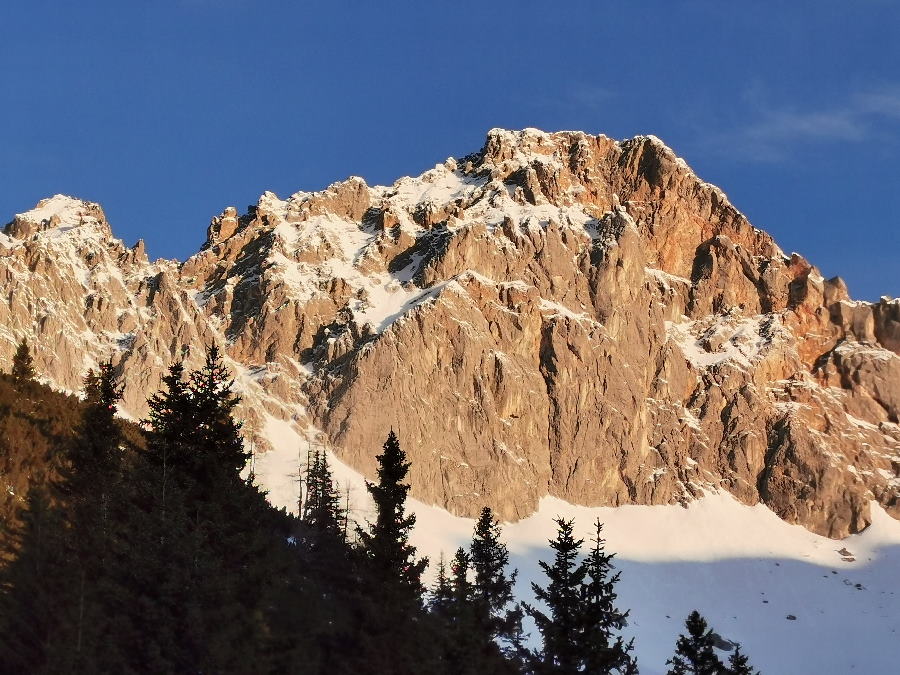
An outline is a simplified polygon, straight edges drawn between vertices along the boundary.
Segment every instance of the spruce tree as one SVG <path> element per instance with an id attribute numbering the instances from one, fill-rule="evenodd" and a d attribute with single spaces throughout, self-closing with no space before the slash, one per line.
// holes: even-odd
<path id="1" fill-rule="evenodd" d="M 359 613 L 352 640 L 357 645 L 354 659 L 344 665 L 349 670 L 401 675 L 426 672 L 438 672 L 441 643 L 436 623 L 424 609 L 421 576 L 427 564 L 427 559 L 417 559 L 415 547 L 408 542 L 416 517 L 406 512 L 406 500 L 410 486 L 404 482 L 410 466 L 393 430 L 384 444 L 382 453 L 378 457 L 378 482 L 367 482 L 367 488 L 375 504 L 376 518 L 367 528 L 357 527 L 358 549 L 362 582 L 356 603 Z"/>
<path id="2" fill-rule="evenodd" d="M 416 520 L 415 515 L 406 512 L 405 505 L 410 486 L 403 482 L 407 476 L 410 466 L 395 434 L 391 430 L 383 447 L 383 452 L 376 457 L 378 464 L 378 483 L 365 482 L 375 504 L 376 520 L 366 529 L 358 528 L 358 536 L 361 547 L 375 580 L 386 588 L 397 589 L 407 600 L 416 605 L 420 604 L 423 590 L 421 576 L 427 565 L 427 557 L 416 561 L 416 548 L 409 543 L 409 536 Z"/>
<path id="3" fill-rule="evenodd" d="M 521 655 L 517 642 L 521 634 L 522 609 L 514 604 L 513 588 L 517 574 L 516 569 L 508 574 L 509 554 L 507 546 L 501 541 L 502 530 L 490 507 L 483 507 L 475 526 L 471 548 L 471 561 L 474 574 L 474 597 L 477 629 L 481 639 L 480 657 L 484 663 L 484 667 L 494 672 L 517 671 L 516 663 Z"/>
<path id="4" fill-rule="evenodd" d="M 15 385 L 19 385 L 34 380 L 35 372 L 33 365 L 33 359 L 31 355 L 27 340 L 23 337 L 18 345 L 13 358 L 12 375 Z"/>
<path id="5" fill-rule="evenodd" d="M 144 522 L 144 532 L 135 545 L 141 547 L 140 561 L 133 573 L 132 586 L 146 611 L 135 616 L 136 631 L 141 637 L 144 658 L 151 659 L 157 671 L 247 672 L 262 667 L 265 644 L 270 565 L 280 558 L 278 543 L 271 511 L 258 489 L 240 475 L 248 457 L 234 412 L 239 400 L 232 390 L 233 383 L 217 348 L 211 347 L 202 368 L 185 375 L 182 364 L 173 364 L 164 380 L 166 389 L 150 399 L 146 454 L 136 468 L 134 483 L 141 487 L 137 509 Z M 145 595 L 151 588 L 159 599 L 152 603 Z"/>
<path id="6" fill-rule="evenodd" d="M 114 618 L 120 590 L 117 581 L 120 558 L 122 530 L 125 525 L 122 504 L 123 454 L 121 429 L 115 417 L 121 390 L 112 361 L 100 363 L 97 373 L 90 370 L 84 381 L 84 395 L 87 405 L 68 455 L 61 488 L 63 503 L 68 513 L 69 525 L 65 532 L 65 549 L 72 566 L 63 573 L 70 574 L 76 609 L 73 623 L 57 637 L 60 645 L 54 650 L 51 669 L 83 671 L 115 670 L 122 661 L 116 640 L 117 625 Z"/>
<path id="7" fill-rule="evenodd" d="M 479 632 L 474 600 L 474 589 L 470 578 L 471 558 L 464 548 L 460 547 L 451 561 L 450 566 L 451 575 L 449 580 L 450 598 L 443 635 L 445 644 L 443 670 L 448 675 L 475 675 L 487 672 L 496 672 L 482 659 L 480 642 L 483 637 Z"/>
<path id="8" fill-rule="evenodd" d="M 429 611 L 440 619 L 447 619 L 450 606 L 453 600 L 452 590 L 443 553 L 442 553 L 439 559 L 436 577 L 434 586 L 429 595 L 428 606 Z"/>
<path id="9" fill-rule="evenodd" d="M 333 542 L 340 540 L 343 544 L 344 532 L 343 522 L 345 516 L 341 501 L 341 496 L 335 484 L 328 461 L 326 451 L 322 449 L 315 452 L 312 457 L 312 466 L 308 469 L 307 484 L 307 498 L 304 508 L 303 521 L 314 533 L 316 540 L 315 544 L 319 544 L 326 540 Z"/>
<path id="10" fill-rule="evenodd" d="M 620 572 L 613 573 L 612 561 L 615 555 L 605 551 L 605 540 L 601 537 L 603 525 L 598 519 L 595 523 L 595 534 L 592 548 L 585 561 L 586 580 L 582 587 L 583 636 L 582 643 L 585 649 L 585 672 L 601 674 L 637 672 L 635 658 L 630 654 L 633 650 L 633 640 L 626 643 L 620 635 L 616 635 L 627 623 L 628 611 L 622 612 L 616 606 L 617 593 L 614 588 L 620 577 Z"/>
<path id="11" fill-rule="evenodd" d="M 190 373 L 187 389 L 196 423 L 190 432 L 192 466 L 190 472 L 200 491 L 218 483 L 228 483 L 235 484 L 244 482 L 240 475 L 250 458 L 250 453 L 245 449 L 241 432 L 241 424 L 234 419 L 234 411 L 241 398 L 233 392 L 233 382 L 217 347 L 213 345 L 209 349 L 203 367 Z"/>
<path id="12" fill-rule="evenodd" d="M 557 518 L 556 522 L 558 527 L 557 537 L 548 543 L 555 552 L 555 558 L 552 565 L 542 561 L 538 562 L 548 579 L 546 588 L 532 582 L 532 589 L 537 599 L 545 604 L 549 613 L 526 604 L 525 611 L 533 618 L 542 637 L 543 649 L 535 655 L 537 672 L 567 674 L 579 672 L 583 664 L 581 594 L 581 588 L 587 572 L 586 566 L 578 560 L 582 539 L 575 539 L 573 535 L 573 521 Z"/>
<path id="13" fill-rule="evenodd" d="M 176 672 L 194 668 L 202 657 L 190 638 L 193 627 L 185 625 L 187 615 L 196 616 L 200 610 L 196 594 L 194 540 L 190 494 L 193 490 L 190 434 L 196 425 L 195 412 L 188 388 L 183 361 L 177 361 L 170 365 L 167 373 L 162 379 L 163 388 L 148 399 L 149 416 L 144 420 L 146 447 L 133 468 L 133 517 L 138 524 L 132 532 L 141 533 L 131 539 L 136 561 L 129 581 L 133 593 L 137 598 L 134 607 L 134 627 L 137 638 L 133 642 L 134 664 L 143 664 L 151 672 Z"/>
<path id="14" fill-rule="evenodd" d="M 696 610 L 691 612 L 685 623 L 689 635 L 680 635 L 676 643 L 676 654 L 666 663 L 672 666 L 668 671 L 668 675 L 721 675 L 726 672 L 724 666 L 715 653 L 712 632 L 704 618 Z"/>
<path id="15" fill-rule="evenodd" d="M 472 544 L 470 548 L 472 566 L 475 576 L 475 598 L 486 631 L 490 634 L 492 639 L 508 638 L 516 632 L 515 615 L 509 607 L 514 601 L 513 588 L 517 574 L 515 569 L 508 575 L 509 554 L 507 546 L 501 541 L 501 526 L 489 507 L 484 507 L 475 526 Z"/>
<path id="16" fill-rule="evenodd" d="M 85 379 L 85 407 L 71 443 L 58 449 L 59 479 L 44 489 L 35 487 L 29 501 L 19 558 L 10 568 L 11 580 L 4 600 L 32 619 L 33 628 L 27 623 L 18 624 L 35 632 L 35 639 L 20 640 L 15 629 L 6 631 L 11 641 L 24 645 L 33 672 L 113 672 L 121 669 L 125 647 L 120 638 L 117 614 L 123 593 L 116 580 L 123 565 L 121 539 L 125 522 L 122 511 L 122 435 L 114 414 L 120 393 L 112 364 L 107 362 Z M 55 590 L 52 597 L 36 590 L 43 582 Z"/>
<path id="17" fill-rule="evenodd" d="M 726 671 L 727 675 L 759 675 L 758 671 L 754 670 L 750 664 L 748 658 L 741 650 L 741 645 L 737 644 L 734 651 L 730 654 L 728 666 Z"/>

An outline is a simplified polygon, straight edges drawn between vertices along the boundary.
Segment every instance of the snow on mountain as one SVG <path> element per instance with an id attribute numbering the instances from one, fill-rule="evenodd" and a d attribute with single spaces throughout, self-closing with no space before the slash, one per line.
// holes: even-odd
<path id="1" fill-rule="evenodd" d="M 575 518 L 578 534 L 588 540 L 596 517 L 603 521 L 608 550 L 616 552 L 616 566 L 623 573 L 618 588 L 620 607 L 632 610 L 625 634 L 634 637 L 641 674 L 662 675 L 688 613 L 697 608 L 724 639 L 741 643 L 753 662 L 765 675 L 820 675 L 824 673 L 889 673 L 900 656 L 900 605 L 895 573 L 900 563 L 900 524 L 873 503 L 873 523 L 865 532 L 837 542 L 784 522 L 763 505 L 744 506 L 725 492 L 708 494 L 686 506 L 581 507 L 546 496 L 532 516 L 504 526 L 504 538 L 510 549 L 512 566 L 518 569 L 517 598 L 533 601 L 530 582 L 546 583 L 536 561 L 553 557 L 546 541 L 556 535 L 555 517 Z M 308 438 L 284 423 L 271 419 L 265 430 L 274 450 L 256 458 L 256 474 L 274 504 L 296 510 L 298 491 L 297 473 L 316 434 Z M 412 541 L 432 562 L 429 573 L 433 576 L 439 555 L 450 558 L 457 547 L 470 543 L 474 520 L 453 516 L 442 509 L 413 499 L 409 504 L 418 517 Z M 362 476 L 331 455 L 337 483 L 350 495 L 351 517 L 360 524 L 373 515 Z M 530 625 L 531 641 L 539 639 L 536 630 Z"/>
<path id="2" fill-rule="evenodd" d="M 433 559 L 470 539 L 473 515 L 486 502 L 505 518 L 524 598 L 558 514 L 576 517 L 585 535 L 595 515 L 606 521 L 609 547 L 620 553 L 622 606 L 630 607 L 643 672 L 660 673 L 689 610 L 699 608 L 724 637 L 742 642 L 765 673 L 886 672 L 897 659 L 898 611 L 892 588 L 898 558 L 900 491 L 900 301 L 854 302 L 841 279 L 825 279 L 803 256 L 786 254 L 658 139 L 640 136 L 620 142 L 579 132 L 494 129 L 480 151 L 386 186 L 368 186 L 360 177 L 282 199 L 267 192 L 244 214 L 229 206 L 210 223 L 204 248 L 184 262 L 148 259 L 141 243 L 129 248 L 113 236 L 100 205 L 57 194 L 14 218 L 0 237 L 0 361 L 6 366 L 23 335 L 33 344 L 37 369 L 59 388 L 77 390 L 87 369 L 111 357 L 125 379 L 124 411 L 139 419 L 166 366 L 183 355 L 192 369 L 211 342 L 222 346 L 243 397 L 244 432 L 255 452 L 254 471 L 276 505 L 296 505 L 298 471 L 310 443 L 329 449 L 358 521 L 369 514 L 362 475 L 373 475 L 375 456 L 389 427 L 397 428 L 413 466 L 410 479 L 419 521 L 415 542 Z"/>

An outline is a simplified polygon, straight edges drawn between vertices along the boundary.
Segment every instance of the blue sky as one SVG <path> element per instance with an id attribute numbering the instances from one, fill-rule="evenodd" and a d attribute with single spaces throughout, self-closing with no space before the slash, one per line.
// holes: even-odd
<path id="1" fill-rule="evenodd" d="M 209 219 L 231 203 L 242 210 L 268 188 L 281 195 L 319 188 L 352 174 L 382 184 L 478 149 L 489 127 L 579 129 L 620 138 L 651 132 L 666 141 L 705 179 L 720 185 L 757 226 L 772 232 L 784 249 L 801 251 L 828 275 L 841 274 L 856 297 L 900 296 L 900 165 L 900 4 L 887 0 L 765 2 L 692 1 L 456 3 L 333 2 L 317 3 L 238 0 L 156 0 L 152 2 L 30 1 L 0 7 L 0 221 L 59 191 L 102 203 L 117 234 L 130 243 L 143 236 L 152 256 L 185 258 L 201 245 Z"/>

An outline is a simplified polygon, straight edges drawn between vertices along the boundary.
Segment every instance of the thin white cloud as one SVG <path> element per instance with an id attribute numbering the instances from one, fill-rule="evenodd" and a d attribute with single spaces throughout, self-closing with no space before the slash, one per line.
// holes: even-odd
<path id="1" fill-rule="evenodd" d="M 584 110 L 597 111 L 608 107 L 617 97 L 617 93 L 609 88 L 584 82 L 576 82 L 568 85 L 557 92 L 533 92 L 523 102 L 530 107 L 550 109 L 556 112 L 579 112 Z"/>
<path id="2" fill-rule="evenodd" d="M 570 88 L 566 95 L 566 104 L 573 105 L 583 108 L 594 109 L 599 109 L 607 106 L 611 100 L 616 97 L 616 93 L 607 88 L 590 84 L 582 83 Z"/>
<path id="3" fill-rule="evenodd" d="M 762 101 L 758 91 L 750 91 L 746 96 L 748 107 L 753 113 L 748 123 L 708 135 L 702 143 L 711 150 L 732 153 L 737 152 L 747 159 L 758 161 L 779 161 L 788 157 L 798 146 L 819 143 L 862 142 L 871 138 L 889 122 L 900 120 L 900 86 L 892 85 L 854 93 L 847 96 L 843 103 L 823 109 L 815 109 L 786 105 L 772 105 Z"/>

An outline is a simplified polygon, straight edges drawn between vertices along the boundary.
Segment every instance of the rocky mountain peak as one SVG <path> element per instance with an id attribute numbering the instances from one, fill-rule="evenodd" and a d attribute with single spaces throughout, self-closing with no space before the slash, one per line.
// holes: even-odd
<path id="1" fill-rule="evenodd" d="M 24 239 L 41 232 L 52 231 L 55 236 L 80 227 L 96 230 L 109 238 L 112 234 L 101 205 L 60 194 L 42 200 L 31 210 L 15 215 L 14 219 L 4 229 L 5 235 L 18 239 Z"/>
<path id="2" fill-rule="evenodd" d="M 489 502 L 505 519 L 523 517 L 547 494 L 588 505 L 685 502 L 709 491 L 726 490 L 749 505 L 762 501 L 784 518 L 836 538 L 866 527 L 871 499 L 900 516 L 900 302 L 853 302 L 840 278 L 827 280 L 801 255 L 786 256 L 769 234 L 752 226 L 718 188 L 703 181 L 670 149 L 652 135 L 619 141 L 580 132 L 493 129 L 481 150 L 386 186 L 370 186 L 355 176 L 316 192 L 298 192 L 284 199 L 267 192 L 245 214 L 230 206 L 211 221 L 205 246 L 182 264 L 149 260 L 112 239 L 61 245 L 9 235 L 10 254 L 0 258 L 0 276 L 12 290 L 0 307 L 0 360 L 10 359 L 17 339 L 25 334 L 40 345 L 38 364 L 60 386 L 76 389 L 86 366 L 112 355 L 126 377 L 126 410 L 139 417 L 166 364 L 188 348 L 192 360 L 212 341 L 224 347 L 244 392 L 247 434 L 262 448 L 270 425 L 286 423 L 365 473 L 375 470 L 373 440 L 398 427 L 413 463 L 412 490 L 419 498 L 469 516 Z M 98 206 L 56 196 L 15 220 L 9 228 L 67 227 L 106 223 Z"/>

